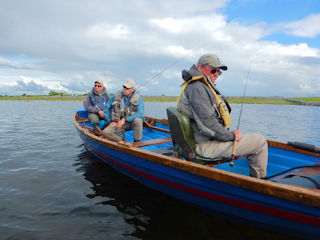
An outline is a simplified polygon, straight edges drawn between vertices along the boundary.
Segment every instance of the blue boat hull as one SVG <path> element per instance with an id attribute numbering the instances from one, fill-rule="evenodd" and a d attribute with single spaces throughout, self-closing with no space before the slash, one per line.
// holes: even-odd
<path id="1" fill-rule="evenodd" d="M 226 217 L 240 219 L 262 228 L 308 239 L 314 239 L 320 236 L 320 209 L 309 205 L 302 204 L 273 196 L 264 194 L 241 187 L 215 180 L 174 167 L 145 159 L 129 152 L 121 151 L 108 147 L 93 139 L 87 137 L 82 131 L 78 131 L 80 136 L 88 150 L 105 162 L 124 174 L 125 174 L 146 186 L 195 205 Z"/>

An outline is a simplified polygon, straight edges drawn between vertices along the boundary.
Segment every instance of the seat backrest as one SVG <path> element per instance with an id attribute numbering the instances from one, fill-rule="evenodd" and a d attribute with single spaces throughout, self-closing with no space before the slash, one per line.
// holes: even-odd
<path id="1" fill-rule="evenodd" d="M 176 107 L 171 107 L 167 108 L 167 115 L 172 139 L 174 146 L 174 150 L 178 153 L 179 157 L 185 158 L 187 160 L 191 161 L 196 157 L 195 150 L 195 145 L 196 145 L 189 117 L 186 115 L 180 112 L 179 111 Z"/>

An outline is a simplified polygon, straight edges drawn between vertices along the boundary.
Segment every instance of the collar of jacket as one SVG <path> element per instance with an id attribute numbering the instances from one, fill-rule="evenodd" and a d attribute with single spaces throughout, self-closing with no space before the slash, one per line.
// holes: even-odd
<path id="1" fill-rule="evenodd" d="M 190 80 L 186 81 L 183 82 L 180 86 L 180 87 L 184 87 L 186 86 L 191 82 L 199 80 L 205 84 L 207 85 L 209 84 L 207 80 L 204 76 L 193 76 Z"/>
<path id="2" fill-rule="evenodd" d="M 103 88 L 99 93 L 95 91 L 94 87 L 93 90 L 94 94 L 101 96 L 102 95 L 106 93 L 106 89 L 104 86 Z"/>

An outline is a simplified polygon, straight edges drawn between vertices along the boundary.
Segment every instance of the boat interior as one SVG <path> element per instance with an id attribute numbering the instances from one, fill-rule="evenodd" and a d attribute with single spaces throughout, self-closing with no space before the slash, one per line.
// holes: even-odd
<path id="1" fill-rule="evenodd" d="M 143 137 L 140 142 L 133 142 L 133 131 L 123 131 L 123 139 L 122 143 L 129 147 L 136 147 L 157 153 L 190 161 L 206 165 L 210 167 L 244 175 L 249 177 L 249 167 L 245 156 L 237 156 L 233 166 L 230 163 L 231 158 L 225 159 L 221 158 L 213 159 L 207 159 L 194 155 L 194 148 L 191 135 L 191 144 L 189 133 L 186 134 L 189 136 L 182 136 L 186 133 L 180 123 L 172 123 L 172 117 L 168 111 L 168 119 L 157 119 L 145 117 L 143 133 Z M 267 174 L 266 180 L 277 182 L 285 184 L 296 185 L 313 189 L 320 189 L 320 153 L 316 151 L 312 152 L 307 151 L 296 146 L 293 146 L 283 143 L 268 141 L 269 150 Z M 78 111 L 75 116 L 75 120 L 81 127 L 94 134 L 112 141 L 116 141 L 104 135 L 100 129 L 95 129 L 92 124 L 88 121 L 88 113 L 85 111 Z M 186 122 L 187 126 L 190 123 Z"/>

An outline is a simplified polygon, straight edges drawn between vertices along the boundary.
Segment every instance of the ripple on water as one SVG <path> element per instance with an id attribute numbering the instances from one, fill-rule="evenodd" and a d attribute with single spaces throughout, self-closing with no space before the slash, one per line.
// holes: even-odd
<path id="1" fill-rule="evenodd" d="M 79 239 L 192 239 L 256 239 L 257 237 L 265 239 L 293 239 L 263 231 L 226 220 L 147 188 L 112 169 L 86 151 L 72 124 L 72 113 L 81 106 L 81 102 L 56 102 L 36 101 L 32 102 L 8 101 L 0 101 L 0 203 L 0 212 L 1 216 L 0 229 L 2 239 Z M 298 140 L 304 142 L 319 143 L 319 108 L 302 108 L 266 105 L 245 105 L 240 126 L 241 132 L 259 132 L 269 139 L 282 140 Z M 165 119 L 165 110 L 168 105 L 175 107 L 176 103 L 145 103 L 145 114 Z M 238 119 L 240 105 L 233 105 L 233 119 Z"/>

